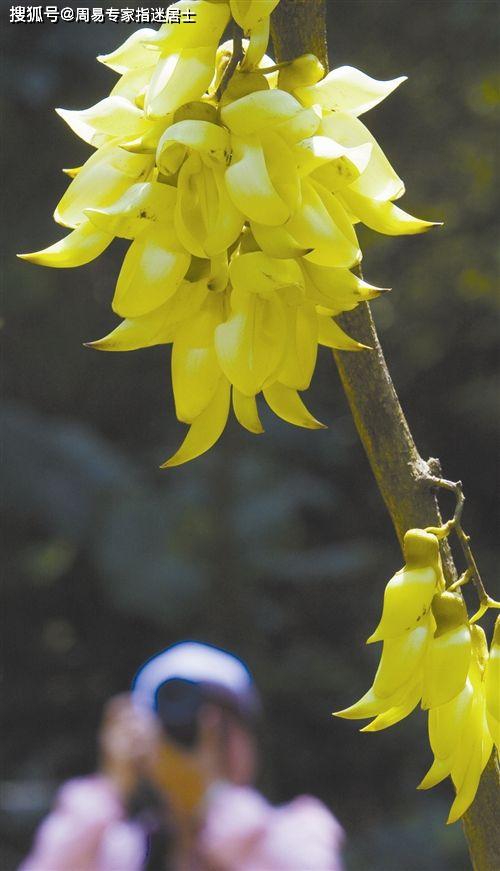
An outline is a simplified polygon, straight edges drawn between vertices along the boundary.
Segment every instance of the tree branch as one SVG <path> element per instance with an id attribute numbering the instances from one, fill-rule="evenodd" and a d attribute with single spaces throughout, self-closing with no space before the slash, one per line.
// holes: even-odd
<path id="1" fill-rule="evenodd" d="M 442 524 L 438 504 L 429 477 L 441 477 L 438 460 L 425 461 L 420 457 L 390 376 L 379 341 L 368 304 L 363 302 L 356 310 L 344 314 L 338 319 L 341 326 L 359 341 L 370 346 L 373 350 L 359 353 L 335 352 L 334 357 L 354 420 L 373 472 L 400 541 L 408 528 Z M 326 13 L 324 0 L 281 0 L 272 17 L 272 35 L 277 62 L 313 51 L 328 69 L 326 38 Z M 492 754 L 481 781 L 474 803 L 464 816 L 463 822 L 474 869 L 478 871 L 498 871 L 500 864 L 500 775 L 496 754 Z M 456 580 L 457 574 L 448 544 L 445 539 L 442 543 L 443 567 L 448 584 Z"/>
<path id="2" fill-rule="evenodd" d="M 234 20 L 232 23 L 232 53 L 224 70 L 215 95 L 217 100 L 219 101 L 230 81 L 239 64 L 243 60 L 242 32 Z"/>

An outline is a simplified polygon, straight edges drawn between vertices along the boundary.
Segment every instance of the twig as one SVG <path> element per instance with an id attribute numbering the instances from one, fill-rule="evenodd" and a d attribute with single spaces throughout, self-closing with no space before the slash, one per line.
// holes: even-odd
<path id="1" fill-rule="evenodd" d="M 216 96 L 217 100 L 220 100 L 222 95 L 227 87 L 238 65 L 243 58 L 242 30 L 233 22 L 233 47 L 231 57 L 225 69 L 216 92 Z"/>
<path id="2" fill-rule="evenodd" d="M 439 477 L 430 476 L 423 480 L 432 487 L 444 489 L 454 493 L 456 500 L 456 504 L 453 518 L 440 527 L 428 527 L 427 531 L 432 532 L 439 538 L 445 538 L 453 529 L 459 541 L 467 563 L 467 570 L 448 589 L 455 590 L 472 580 L 478 595 L 480 606 L 477 612 L 470 618 L 470 622 L 476 622 L 485 613 L 488 608 L 500 608 L 500 603 L 491 598 L 485 589 L 476 561 L 469 543 L 471 537 L 465 533 L 461 521 L 465 500 L 462 481 L 453 482 Z"/>

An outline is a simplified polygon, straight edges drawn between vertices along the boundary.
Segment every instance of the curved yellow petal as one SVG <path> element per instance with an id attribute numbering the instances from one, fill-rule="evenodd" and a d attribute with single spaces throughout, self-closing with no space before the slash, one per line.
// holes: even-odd
<path id="1" fill-rule="evenodd" d="M 330 168 L 330 174 L 335 181 L 333 185 L 322 182 L 331 192 L 351 183 L 364 171 L 370 160 L 371 148 L 369 144 L 350 148 L 336 142 L 326 135 L 313 135 L 302 140 L 294 145 L 292 150 L 297 161 L 299 172 L 301 176 L 316 172 L 316 176 L 321 183 L 322 176 L 316 171 Z M 325 175 L 325 179 L 330 177 Z"/>
<path id="2" fill-rule="evenodd" d="M 191 282 L 183 281 L 172 297 L 163 305 L 141 317 L 124 319 L 118 326 L 102 339 L 86 343 L 86 346 L 99 350 L 112 352 L 129 351 L 172 342 L 180 324 L 191 318 L 197 313 L 209 292 L 205 281 Z"/>
<path id="3" fill-rule="evenodd" d="M 184 163 L 179 172 L 177 187 L 177 198 L 174 219 L 177 234 L 184 247 L 194 256 L 200 258 L 207 258 L 204 244 L 215 193 L 215 188 L 213 176 L 203 165 L 197 154 L 191 154 Z"/>
<path id="4" fill-rule="evenodd" d="M 173 124 L 164 132 L 158 144 L 156 159 L 158 168 L 165 174 L 172 174 L 178 171 L 187 153 L 192 149 L 210 160 L 221 164 L 226 165 L 230 156 L 230 137 L 228 131 L 217 124 L 201 120 L 184 120 Z"/>
<path id="5" fill-rule="evenodd" d="M 214 331 L 223 319 L 223 300 L 221 294 L 209 294 L 198 313 L 177 330 L 173 344 L 171 365 L 172 369 L 172 381 L 177 419 L 191 424 L 204 410 L 209 404 L 214 396 L 220 380 L 221 372 L 214 346 Z"/>
<path id="6" fill-rule="evenodd" d="M 208 0 L 181 0 L 168 7 L 172 22 L 163 24 L 155 35 L 152 44 L 159 48 L 163 54 L 171 53 L 188 48 L 195 49 L 211 45 L 216 46 L 220 39 L 230 19 L 230 12 L 228 2 L 208 2 Z M 181 24 L 175 22 L 172 17 L 177 10 L 177 21 L 181 20 Z M 186 18 L 190 12 L 193 19 L 188 24 Z"/>
<path id="7" fill-rule="evenodd" d="M 213 77 L 215 62 L 215 47 L 209 46 L 205 46 L 198 48 L 187 48 L 176 54 L 170 54 L 160 59 L 154 71 L 146 93 L 145 104 L 145 110 L 148 117 L 153 118 L 161 118 L 175 111 L 185 103 L 200 99 L 208 88 Z"/>
<path id="8" fill-rule="evenodd" d="M 493 637 L 490 649 L 489 657 L 485 668 L 484 681 L 487 712 L 496 722 L 500 721 L 500 616 L 496 618 Z"/>
<path id="9" fill-rule="evenodd" d="M 79 166 L 77 167 L 68 168 L 64 168 L 63 167 L 62 172 L 71 178 L 75 178 L 83 167 Z"/>
<path id="10" fill-rule="evenodd" d="M 337 266 L 349 266 L 358 260 L 360 255 L 359 248 L 353 229 L 342 208 L 330 194 L 320 185 L 311 180 L 303 178 L 301 183 L 302 193 L 302 201 L 300 206 L 284 226 L 300 246 L 323 250 L 327 250 Z M 306 256 L 310 259 L 314 253 Z"/>
<path id="11" fill-rule="evenodd" d="M 155 30 L 148 28 L 142 28 L 133 33 L 127 40 L 111 53 L 97 56 L 97 60 L 120 74 L 124 74 L 132 70 L 147 68 L 155 65 L 158 58 L 158 52 L 153 50 L 148 46 L 153 46 L 157 35 Z"/>
<path id="12" fill-rule="evenodd" d="M 339 314 L 344 311 L 352 310 L 361 302 L 375 298 L 388 289 L 373 286 L 363 281 L 346 268 L 339 268 L 322 266 L 312 263 L 304 257 L 300 263 L 306 280 L 306 294 L 313 302 L 330 310 L 332 314 Z"/>
<path id="13" fill-rule="evenodd" d="M 360 178 L 351 182 L 351 189 L 364 196 L 381 201 L 394 200 L 403 195 L 405 191 L 404 183 L 394 170 L 386 156 L 374 137 L 360 120 L 344 112 L 332 112 L 324 115 L 321 123 L 320 132 L 324 135 L 332 138 L 337 143 L 350 148 L 361 147 L 367 144 L 371 145 L 369 161 Z"/>
<path id="14" fill-rule="evenodd" d="M 491 755 L 493 747 L 493 742 L 486 726 L 484 715 L 485 703 L 483 685 L 476 685 L 471 714 L 463 732 L 458 750 L 454 755 L 451 776 L 457 790 L 456 798 L 451 808 L 447 823 L 453 823 L 468 809 L 474 800 L 478 788 L 482 773 Z"/>
<path id="15" fill-rule="evenodd" d="M 417 680 L 410 688 L 401 703 L 376 716 L 371 722 L 360 730 L 362 732 L 376 732 L 390 727 L 396 724 L 409 715 L 417 705 L 421 697 L 421 680 Z"/>
<path id="16" fill-rule="evenodd" d="M 184 277 L 190 264 L 190 255 L 181 250 L 175 234 L 169 227 L 153 223 L 140 234 L 132 243 L 124 259 L 117 283 L 112 305 L 113 310 L 121 316 L 133 318 L 146 314 L 164 303 L 175 291 Z"/>
<path id="17" fill-rule="evenodd" d="M 456 697 L 464 688 L 469 668 L 471 656 L 471 642 L 469 626 L 463 625 L 432 639 L 427 651 L 424 666 L 424 679 L 422 695 L 422 706 L 424 710 L 437 707 L 445 704 Z"/>
<path id="18" fill-rule="evenodd" d="M 232 393 L 233 409 L 237 420 L 243 427 L 252 433 L 257 434 L 262 434 L 264 430 L 258 414 L 256 400 L 256 396 L 248 396 L 241 393 L 236 387 L 232 387 Z"/>
<path id="19" fill-rule="evenodd" d="M 254 237 L 259 246 L 267 255 L 277 258 L 286 259 L 299 258 L 310 252 L 311 248 L 305 248 L 299 245 L 284 225 L 278 226 L 268 226 L 251 221 L 250 226 Z"/>
<path id="20" fill-rule="evenodd" d="M 273 412 L 279 417 L 285 421 L 297 426 L 309 429 L 324 429 L 327 427 L 311 415 L 296 391 L 278 382 L 274 383 L 263 389 L 264 396 L 267 403 Z"/>
<path id="21" fill-rule="evenodd" d="M 131 185 L 123 196 L 116 202 L 107 208 L 101 209 L 86 209 L 85 214 L 90 220 L 94 226 L 101 230 L 122 238 L 133 239 L 148 226 L 148 222 L 167 223 L 172 222 L 177 193 L 176 189 L 168 185 L 158 182 L 146 182 L 144 183 Z"/>
<path id="22" fill-rule="evenodd" d="M 126 151 L 135 154 L 140 154 L 155 155 L 159 139 L 165 130 L 172 122 L 173 114 L 169 114 L 163 118 L 154 120 L 147 119 L 147 126 L 143 134 L 135 138 L 127 138 L 120 143 L 120 147 Z"/>
<path id="23" fill-rule="evenodd" d="M 451 770 L 453 763 L 453 756 L 441 759 L 434 759 L 430 768 L 422 780 L 417 787 L 418 790 L 426 790 L 432 788 L 441 782 L 451 774 Z"/>
<path id="24" fill-rule="evenodd" d="M 135 138 L 143 134 L 147 128 L 149 123 L 141 110 L 128 100 L 121 96 L 109 96 L 88 109 L 78 111 L 74 111 L 58 108 L 56 112 L 80 138 L 89 144 L 98 147 L 111 139 Z"/>
<path id="25" fill-rule="evenodd" d="M 327 109 L 347 112 L 355 116 L 359 116 L 377 105 L 406 80 L 405 76 L 387 81 L 379 81 L 350 66 L 343 66 L 329 72 L 326 77 L 316 84 L 296 89 L 294 94 L 306 105 L 318 104 Z"/>
<path id="26" fill-rule="evenodd" d="M 457 794 L 453 803 L 447 820 L 447 824 L 451 824 L 457 821 L 471 805 L 475 797 L 481 776 L 482 770 L 482 741 L 480 736 L 478 735 L 471 748 L 466 767 L 461 778 L 460 785 L 457 785 Z M 452 768 L 452 777 L 455 781 L 454 774 L 456 769 Z"/>
<path id="27" fill-rule="evenodd" d="M 225 253 L 234 244 L 241 234 L 245 221 L 244 216 L 234 204 L 229 196 L 225 182 L 225 171 L 220 165 L 211 169 L 216 191 L 216 195 L 212 204 L 212 212 L 213 216 L 210 220 L 209 229 L 204 247 L 208 257 L 213 258 Z"/>
<path id="28" fill-rule="evenodd" d="M 85 215 L 85 209 L 98 209 L 108 207 L 121 197 L 134 182 L 145 181 L 153 168 L 153 158 L 147 155 L 128 154 L 112 142 L 103 146 L 91 156 L 71 183 L 58 204 L 54 213 L 55 221 L 63 225 L 74 228 L 87 219 Z"/>
<path id="29" fill-rule="evenodd" d="M 306 108 L 292 117 L 282 121 L 278 124 L 272 127 L 272 131 L 280 136 L 287 143 L 292 146 L 296 146 L 303 140 L 314 136 L 317 132 L 320 125 L 321 119 L 316 109 L 310 108 Z"/>
<path id="30" fill-rule="evenodd" d="M 318 329 L 318 344 L 335 349 L 346 351 L 353 351 L 370 350 L 369 347 L 356 341 L 343 331 L 337 323 L 330 317 L 321 315 L 317 315 Z"/>
<path id="31" fill-rule="evenodd" d="M 209 289 L 215 292 L 218 292 L 226 290 L 228 283 L 228 276 L 229 272 L 228 267 L 227 252 L 223 252 L 222 254 L 211 257 L 210 266 L 207 282 Z"/>
<path id="32" fill-rule="evenodd" d="M 272 12 L 278 4 L 280 0 L 230 0 L 230 8 L 232 16 L 244 31 L 251 29 L 270 16 Z"/>
<path id="33" fill-rule="evenodd" d="M 348 149 L 344 149 L 345 155 L 313 171 L 312 178 L 320 183 L 326 188 L 329 193 L 333 194 L 343 190 L 357 181 L 367 165 L 369 160 L 371 145 L 363 145 L 356 148 Z"/>
<path id="34" fill-rule="evenodd" d="M 471 682 L 468 678 L 461 692 L 447 703 L 429 710 L 429 741 L 436 759 L 447 759 L 453 754 L 457 746 L 471 710 L 474 691 Z"/>
<path id="35" fill-rule="evenodd" d="M 484 726 L 484 692 L 480 676 L 471 666 L 471 682 L 474 689 L 470 712 L 464 725 L 456 751 L 453 755 L 453 762 L 451 774 L 454 785 L 458 793 L 462 785 L 474 750 L 475 745 L 479 745 L 478 765 L 481 761 L 483 724 Z"/>
<path id="36" fill-rule="evenodd" d="M 272 297 L 277 289 L 289 286 L 304 286 L 304 280 L 299 266 L 294 259 L 279 259 L 270 257 L 263 252 L 257 251 L 233 257 L 229 269 L 229 278 L 234 288 L 249 293 L 255 293 Z"/>
<path id="37" fill-rule="evenodd" d="M 261 224 L 276 226 L 284 223 L 290 215 L 290 208 L 282 196 L 278 192 L 273 184 L 267 167 L 262 145 L 258 137 L 254 136 L 245 140 L 232 137 L 233 153 L 232 161 L 225 174 L 225 181 L 229 195 L 237 209 L 249 219 Z"/>
<path id="38" fill-rule="evenodd" d="M 303 191 L 305 183 L 312 188 L 321 201 L 322 207 L 329 220 L 329 234 L 324 234 L 325 241 L 306 257 L 311 262 L 334 267 L 352 266 L 360 262 L 362 257 L 357 237 L 351 221 L 341 202 L 340 197 L 329 192 L 326 187 L 313 178 L 302 180 Z M 326 242 L 329 235 L 330 242 Z"/>
<path id="39" fill-rule="evenodd" d="M 200 415 L 191 425 L 187 434 L 180 448 L 169 460 L 162 464 L 161 468 L 169 468 L 180 465 L 198 457 L 210 449 L 220 437 L 225 427 L 228 418 L 230 399 L 230 384 L 222 375 L 216 391 L 211 402 Z"/>
<path id="40" fill-rule="evenodd" d="M 18 255 L 19 258 L 40 265 L 58 268 L 67 268 L 81 266 L 91 261 L 100 255 L 110 244 L 113 240 L 113 235 L 96 229 L 88 220 L 79 226 L 65 237 L 47 248 L 36 252 Z"/>
<path id="41" fill-rule="evenodd" d="M 121 97 L 135 104 L 138 108 L 143 109 L 146 89 L 153 73 L 154 66 L 149 66 L 131 70 L 122 74 L 110 92 L 110 96 L 114 96 Z M 153 55 L 150 51 L 148 54 L 152 57 Z"/>
<path id="42" fill-rule="evenodd" d="M 239 137 L 247 137 L 266 130 L 273 126 L 303 113 L 303 107 L 289 92 L 273 89 L 252 92 L 224 106 L 221 112 L 221 120 L 231 131 L 235 135 Z"/>
<path id="43" fill-rule="evenodd" d="M 402 704 L 408 695 L 409 690 L 409 686 L 404 686 L 396 691 L 392 696 L 381 698 L 375 695 L 372 687 L 355 703 L 347 708 L 334 713 L 334 715 L 345 719 L 366 719 L 378 716 L 385 713 Z"/>
<path id="44" fill-rule="evenodd" d="M 422 624 L 399 636 L 384 641 L 380 663 L 373 684 L 373 690 L 378 697 L 384 698 L 392 695 L 403 685 L 407 685 L 411 679 L 417 678 L 426 650 L 430 633 L 430 620 L 426 619 Z"/>
<path id="45" fill-rule="evenodd" d="M 300 245 L 305 248 L 327 247 L 334 244 L 341 235 L 332 220 L 315 188 L 308 179 L 301 179 L 301 190 L 302 194 L 300 207 L 287 222 L 285 228 L 296 241 Z"/>
<path id="46" fill-rule="evenodd" d="M 249 33 L 249 40 L 248 45 L 245 51 L 243 60 L 241 64 L 242 71 L 250 71 L 257 68 L 267 49 L 270 35 L 270 22 L 269 18 L 265 18 L 258 24 L 253 27 Z"/>
<path id="47" fill-rule="evenodd" d="M 282 199 L 287 205 L 291 214 L 300 206 L 301 196 L 301 188 L 299 175 L 296 162 L 291 149 L 276 132 L 269 130 L 260 134 L 267 168 L 272 184 Z M 262 221 L 262 223 L 269 223 L 269 221 Z"/>
<path id="48" fill-rule="evenodd" d="M 497 749 L 497 752 L 500 752 L 500 720 L 496 719 L 488 710 L 486 714 L 488 730 L 491 738 Z"/>
<path id="49" fill-rule="evenodd" d="M 393 638 L 414 628 L 422 620 L 429 611 L 433 597 L 437 589 L 437 573 L 434 568 L 430 567 L 415 569 L 409 569 L 405 567 L 396 573 L 388 583 L 385 590 L 382 617 L 374 633 L 367 639 L 367 643 Z"/>
<path id="50" fill-rule="evenodd" d="M 470 624 L 473 653 L 471 665 L 471 673 L 473 681 L 475 687 L 479 684 L 484 677 L 485 669 L 489 658 L 488 647 L 485 633 L 483 628 L 476 623 Z"/>
<path id="51" fill-rule="evenodd" d="M 426 231 L 435 226 L 440 226 L 440 222 L 430 222 L 413 217 L 389 201 L 383 202 L 363 196 L 350 188 L 345 188 L 338 196 L 342 203 L 367 226 L 376 231 L 388 235 L 397 235 L 418 234 Z"/>
<path id="52" fill-rule="evenodd" d="M 255 293 L 233 290 L 231 297 L 232 312 L 225 323 L 216 328 L 215 345 L 220 365 L 227 378 L 238 390 L 247 396 L 255 396 L 276 372 L 283 358 L 286 339 L 286 325 L 282 302 L 274 292 L 265 298 Z"/>
<path id="53" fill-rule="evenodd" d="M 177 189 L 178 193 L 175 211 L 175 224 L 178 235 L 185 248 L 196 257 L 211 258 L 223 254 L 239 237 L 245 219 L 229 197 L 224 180 L 224 168 L 218 165 L 208 166 L 194 152 L 186 160 L 179 173 Z"/>
<path id="54" fill-rule="evenodd" d="M 296 306 L 285 306 L 288 328 L 285 356 L 278 373 L 279 382 L 287 387 L 302 391 L 309 387 L 314 371 L 316 363 L 318 346 L 318 320 L 315 309 L 314 304 L 307 302 Z"/>

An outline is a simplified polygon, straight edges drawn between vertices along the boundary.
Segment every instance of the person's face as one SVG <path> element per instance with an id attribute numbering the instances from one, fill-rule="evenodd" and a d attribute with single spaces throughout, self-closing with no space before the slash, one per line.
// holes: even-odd
<path id="1" fill-rule="evenodd" d="M 257 761 L 257 752 L 255 739 L 251 733 L 233 717 L 214 705 L 205 705 L 199 716 L 198 740 L 194 748 L 189 750 L 168 739 L 163 739 L 159 755 L 159 759 L 154 778 L 155 783 L 167 796 L 173 807 L 182 815 L 191 814 L 200 803 L 206 790 L 212 783 L 222 780 L 238 785 L 246 785 L 252 782 L 255 776 Z"/>
<path id="2" fill-rule="evenodd" d="M 255 737 L 242 725 L 237 720 L 232 720 L 226 732 L 224 750 L 224 762 L 227 780 L 236 785 L 242 786 L 251 784 L 255 778 L 257 766 L 257 749 Z"/>

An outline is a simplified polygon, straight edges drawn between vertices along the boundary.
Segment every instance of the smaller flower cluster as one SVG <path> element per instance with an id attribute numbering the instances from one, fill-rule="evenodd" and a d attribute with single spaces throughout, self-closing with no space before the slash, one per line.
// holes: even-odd
<path id="1" fill-rule="evenodd" d="M 383 641 L 381 658 L 372 686 L 358 702 L 335 715 L 348 719 L 374 718 L 360 731 L 373 732 L 392 726 L 410 714 L 419 702 L 428 713 L 429 740 L 434 757 L 433 764 L 418 788 L 427 790 L 451 775 L 457 794 L 449 812 L 448 823 L 455 822 L 467 809 L 474 799 L 482 772 L 490 756 L 494 742 L 499 746 L 500 714 L 500 617 L 497 622 L 489 656 L 485 635 L 481 627 L 470 623 L 461 593 L 446 591 L 441 564 L 438 539 L 432 532 L 412 528 L 404 537 L 405 566 L 386 585 L 382 617 L 378 626 L 366 643 Z"/>

